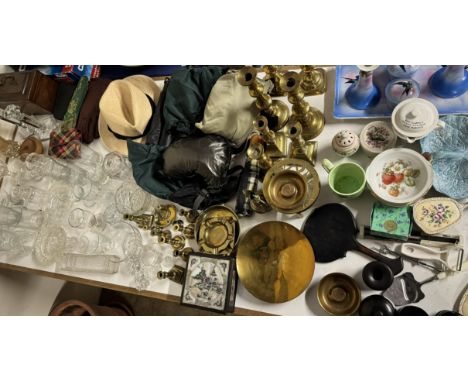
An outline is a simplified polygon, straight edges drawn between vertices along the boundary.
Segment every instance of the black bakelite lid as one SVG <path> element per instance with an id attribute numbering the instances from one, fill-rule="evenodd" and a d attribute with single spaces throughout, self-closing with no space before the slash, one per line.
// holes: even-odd
<path id="1" fill-rule="evenodd" d="M 362 300 L 359 310 L 359 315 L 364 316 L 391 316 L 395 315 L 395 309 L 390 301 L 384 297 L 380 295 L 372 295 Z"/>
<path id="2" fill-rule="evenodd" d="M 428 316 L 428 313 L 422 309 L 416 306 L 405 306 L 398 311 L 398 315 L 401 316 Z"/>
<path id="3" fill-rule="evenodd" d="M 364 268 L 362 272 L 362 277 L 366 285 L 370 288 L 376 290 L 385 290 L 390 287 L 393 281 L 394 277 L 393 273 L 389 266 L 381 262 L 377 261 L 374 261 L 367 264 Z"/>
<path id="4" fill-rule="evenodd" d="M 448 310 L 441 310 L 435 315 L 438 316 L 461 316 L 461 314 L 457 312 Z"/>

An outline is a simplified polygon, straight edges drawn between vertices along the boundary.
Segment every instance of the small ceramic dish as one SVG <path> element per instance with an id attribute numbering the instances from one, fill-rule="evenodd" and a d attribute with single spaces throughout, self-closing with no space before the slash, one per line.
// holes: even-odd
<path id="1" fill-rule="evenodd" d="M 462 205 L 450 198 L 442 197 L 437 197 L 433 198 L 429 198 L 418 201 L 413 207 L 413 218 L 415 223 L 426 233 L 430 235 L 440 233 L 444 231 L 459 221 L 462 217 L 464 208 L 468 207 L 468 205 Z"/>
<path id="2" fill-rule="evenodd" d="M 411 98 L 399 103 L 394 109 L 391 118 L 393 128 L 397 136 L 411 143 L 424 137 L 434 130 L 437 127 L 442 127 L 446 124 L 439 120 L 439 114 L 437 108 L 430 102 L 421 98 Z"/>
<path id="3" fill-rule="evenodd" d="M 397 139 L 397 137 L 392 128 L 389 124 L 383 121 L 373 121 L 365 126 L 362 130 L 360 134 L 360 144 L 363 150 L 368 157 L 374 157 L 382 152 L 395 146 Z"/>
<path id="4" fill-rule="evenodd" d="M 366 170 L 366 179 L 369 189 L 378 200 L 385 204 L 399 207 L 413 204 L 420 199 L 428 192 L 432 185 L 433 179 L 433 171 L 431 166 L 427 160 L 420 154 L 410 149 L 402 148 L 395 148 L 387 150 L 376 156 Z"/>

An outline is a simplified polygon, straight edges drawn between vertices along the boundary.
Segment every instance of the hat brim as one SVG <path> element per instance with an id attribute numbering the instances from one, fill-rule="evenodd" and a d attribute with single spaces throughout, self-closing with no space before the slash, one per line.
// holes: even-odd
<path id="1" fill-rule="evenodd" d="M 109 152 L 116 151 L 128 157 L 128 151 L 127 142 L 128 141 L 116 138 L 112 132 L 108 128 L 108 126 L 104 118 L 100 112 L 98 122 L 98 129 L 102 144 Z M 143 138 L 138 138 L 131 141 L 137 143 L 142 143 L 146 137 L 141 137 Z"/>

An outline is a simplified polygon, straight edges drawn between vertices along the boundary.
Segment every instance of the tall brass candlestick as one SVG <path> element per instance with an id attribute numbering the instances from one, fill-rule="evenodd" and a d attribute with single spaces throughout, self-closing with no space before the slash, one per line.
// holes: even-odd
<path id="1" fill-rule="evenodd" d="M 314 165 L 316 160 L 317 150 L 317 142 L 311 140 L 305 141 L 302 136 L 302 127 L 299 121 L 293 117 L 288 123 L 287 132 L 287 136 L 290 138 L 291 142 L 290 141 L 288 156 L 291 158 L 302 159 L 307 161 Z"/>
<path id="2" fill-rule="evenodd" d="M 325 93 L 327 86 L 326 77 L 326 73 L 324 69 L 316 67 L 312 65 L 302 65 L 301 68 L 302 69 L 301 74 L 303 76 L 303 80 L 301 86 L 306 96 L 319 95 Z"/>
<path id="3" fill-rule="evenodd" d="M 263 71 L 266 73 L 265 80 L 271 80 L 273 84 L 273 88 L 270 92 L 270 95 L 275 96 L 284 96 L 284 92 L 281 88 L 280 85 L 280 81 L 281 77 L 279 71 L 279 66 L 273 65 L 266 65 L 262 67 Z"/>
<path id="4" fill-rule="evenodd" d="M 257 70 L 251 66 L 247 66 L 238 71 L 238 80 L 241 85 L 249 87 L 249 94 L 256 99 L 256 106 L 262 113 L 270 119 L 270 127 L 274 132 L 285 126 L 289 118 L 290 112 L 288 107 L 284 102 L 277 100 L 272 100 L 271 96 L 265 93 L 263 84 L 257 80 Z"/>
<path id="5" fill-rule="evenodd" d="M 269 127 L 267 118 L 263 116 L 258 116 L 254 121 L 254 128 L 258 131 L 265 142 L 266 150 L 265 148 L 265 153 L 268 157 L 272 158 L 276 158 L 285 157 L 287 153 L 287 138 L 283 132 L 276 132 L 272 131 Z"/>
<path id="6" fill-rule="evenodd" d="M 301 87 L 302 76 L 295 72 L 286 72 L 282 77 L 280 83 L 283 90 L 288 93 L 288 99 L 292 106 L 293 117 L 294 115 L 300 123 L 303 129 L 302 134 L 303 138 L 307 141 L 316 137 L 322 132 L 325 122 L 323 114 L 321 111 L 309 105 L 304 99 L 304 92 Z"/>

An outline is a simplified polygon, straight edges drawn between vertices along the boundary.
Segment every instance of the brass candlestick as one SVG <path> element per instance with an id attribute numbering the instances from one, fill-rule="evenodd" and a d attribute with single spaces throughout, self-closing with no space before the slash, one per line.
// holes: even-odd
<path id="1" fill-rule="evenodd" d="M 247 157 L 252 161 L 256 161 L 256 163 L 261 169 L 268 170 L 272 165 L 273 161 L 266 155 L 265 150 L 264 141 L 260 135 L 253 135 L 250 139 L 249 146 L 246 153 Z"/>
<path id="2" fill-rule="evenodd" d="M 183 267 L 176 265 L 174 265 L 168 272 L 164 271 L 159 271 L 157 274 L 157 278 L 160 279 L 168 279 L 177 283 L 182 284 L 183 284 L 184 277 L 185 271 Z"/>
<path id="3" fill-rule="evenodd" d="M 182 220 L 175 220 L 173 223 L 173 229 L 176 231 L 182 232 L 184 228 L 184 225 Z"/>
<path id="4" fill-rule="evenodd" d="M 199 214 L 197 211 L 193 210 L 182 210 L 179 212 L 181 216 L 185 217 L 188 222 L 191 223 L 195 223 L 199 215 Z"/>
<path id="5" fill-rule="evenodd" d="M 185 236 L 186 238 L 190 239 L 194 239 L 195 235 L 194 236 L 195 229 L 195 225 L 192 223 L 183 228 L 182 232 Z"/>
<path id="6" fill-rule="evenodd" d="M 281 77 L 279 71 L 279 66 L 273 65 L 266 65 L 262 67 L 263 71 L 266 73 L 265 80 L 271 80 L 272 84 L 273 84 L 273 88 L 270 92 L 271 97 L 272 96 L 284 96 L 284 92 L 281 88 L 280 85 L 280 81 Z"/>
<path id="7" fill-rule="evenodd" d="M 177 214 L 177 210 L 175 205 L 171 204 L 166 204 L 168 205 L 161 205 L 156 209 L 155 216 L 156 216 L 155 223 L 157 225 L 164 228 L 167 227 L 173 223 L 176 218 Z"/>
<path id="8" fill-rule="evenodd" d="M 148 230 L 152 229 L 153 224 L 155 221 L 155 216 L 154 214 L 150 214 L 134 215 L 124 214 L 124 219 L 126 220 L 135 222 L 140 229 Z"/>
<path id="9" fill-rule="evenodd" d="M 169 243 L 175 251 L 176 250 L 180 250 L 184 248 L 186 239 L 185 238 L 183 235 L 177 235 L 170 239 Z"/>
<path id="10" fill-rule="evenodd" d="M 286 156 L 287 152 L 287 138 L 284 132 L 276 132 L 272 131 L 269 127 L 267 118 L 263 116 L 258 116 L 254 121 L 254 128 L 259 132 L 265 143 L 265 153 L 267 157 L 272 158 L 281 158 Z"/>
<path id="11" fill-rule="evenodd" d="M 289 118 L 290 112 L 288 107 L 284 102 L 277 100 L 272 100 L 271 96 L 264 92 L 264 85 L 257 80 L 257 70 L 250 66 L 246 66 L 238 72 L 238 80 L 241 85 L 249 87 L 249 94 L 256 99 L 256 107 L 266 116 L 270 119 L 270 127 L 272 130 L 277 131 L 286 125 Z"/>
<path id="12" fill-rule="evenodd" d="M 317 148 L 318 142 L 310 140 L 309 141 L 305 141 L 302 136 L 302 127 L 299 121 L 293 117 L 288 123 L 288 127 L 287 134 L 291 141 L 289 147 L 289 157 L 291 158 L 302 159 L 307 161 L 313 165 L 315 165 L 316 158 L 317 152 Z"/>
<path id="13" fill-rule="evenodd" d="M 301 124 L 303 129 L 302 134 L 303 138 L 307 141 L 316 137 L 322 132 L 325 122 L 323 114 L 321 111 L 309 105 L 304 99 L 304 92 L 301 87 L 301 82 L 302 76 L 295 72 L 286 72 L 282 77 L 280 82 L 282 89 L 288 93 L 288 99 L 292 105 L 292 110 L 293 114 Z"/>
<path id="14" fill-rule="evenodd" d="M 327 87 L 326 74 L 325 70 L 321 68 L 318 68 L 312 65 L 302 65 L 301 68 L 302 68 L 301 75 L 303 76 L 303 80 L 301 86 L 306 96 L 319 95 L 325 93 Z"/>
<path id="15" fill-rule="evenodd" d="M 189 254 L 194 252 L 192 248 L 190 247 L 186 247 L 181 250 L 175 250 L 173 255 L 175 256 L 173 257 L 180 257 L 183 261 L 187 262 L 188 260 Z"/>
<path id="16" fill-rule="evenodd" d="M 165 231 L 160 232 L 158 235 L 158 243 L 163 244 L 169 244 L 172 238 L 172 235 L 170 231 L 165 230 Z"/>

